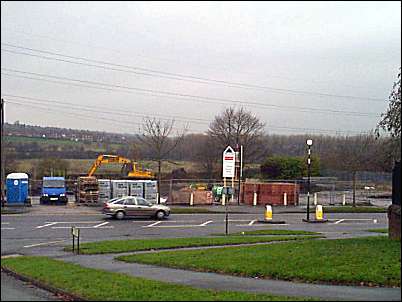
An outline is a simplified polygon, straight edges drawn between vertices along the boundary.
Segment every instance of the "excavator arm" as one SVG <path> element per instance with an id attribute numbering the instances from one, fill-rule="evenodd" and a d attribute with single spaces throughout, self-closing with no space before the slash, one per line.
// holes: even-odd
<path id="1" fill-rule="evenodd" d="M 129 167 L 128 170 L 126 168 L 127 177 L 136 178 L 146 178 L 151 179 L 155 176 L 151 173 L 152 172 L 139 170 L 137 167 L 137 163 L 129 159 L 120 156 L 112 155 L 99 155 L 91 167 L 88 173 L 88 176 L 93 176 L 96 171 L 102 164 L 113 163 L 119 163 L 124 164 L 124 167 Z"/>

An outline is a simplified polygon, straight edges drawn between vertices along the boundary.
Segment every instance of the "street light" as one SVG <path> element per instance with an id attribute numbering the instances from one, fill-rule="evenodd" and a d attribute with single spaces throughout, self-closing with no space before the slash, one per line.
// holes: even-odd
<path id="1" fill-rule="evenodd" d="M 310 213 L 309 209 L 310 210 L 309 206 L 310 202 L 310 186 L 311 168 L 311 147 L 313 143 L 314 142 L 310 139 L 308 139 L 306 143 L 307 143 L 308 149 L 308 157 L 307 161 L 308 171 L 308 176 L 307 201 L 307 221 L 309 221 Z"/>

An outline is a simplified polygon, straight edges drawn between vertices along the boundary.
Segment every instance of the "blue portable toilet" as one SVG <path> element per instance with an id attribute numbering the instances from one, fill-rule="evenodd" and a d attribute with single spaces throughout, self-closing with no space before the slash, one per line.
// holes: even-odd
<path id="1" fill-rule="evenodd" d="M 14 204 L 16 205 L 21 204 L 25 204 L 28 200 L 28 175 L 25 173 L 12 173 L 8 175 L 7 176 L 6 180 L 7 194 L 7 204 L 11 204 L 10 205 Z"/>

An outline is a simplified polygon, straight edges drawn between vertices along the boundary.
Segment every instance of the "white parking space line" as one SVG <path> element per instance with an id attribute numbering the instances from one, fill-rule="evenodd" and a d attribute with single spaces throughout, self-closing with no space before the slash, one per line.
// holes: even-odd
<path id="1" fill-rule="evenodd" d="M 161 221 L 159 221 L 146 226 L 143 226 L 143 228 L 152 228 L 150 227 L 159 228 L 189 228 L 200 227 L 204 227 L 213 222 L 214 221 L 210 220 L 200 224 L 190 224 L 184 225 L 186 224 L 170 225 L 159 225 L 163 222 Z M 165 221 L 170 223 L 173 222 L 179 222 L 177 221 Z M 188 221 L 181 221 L 182 223 L 185 222 L 190 222 Z"/>
<path id="2" fill-rule="evenodd" d="M 44 225 L 38 226 L 37 225 L 36 229 L 40 229 L 45 227 L 50 226 L 57 224 L 57 222 L 51 222 L 53 223 L 48 223 Z"/>
<path id="3" fill-rule="evenodd" d="M 248 225 L 251 226 L 258 220 L 253 220 L 251 221 L 250 222 Z"/>
<path id="4" fill-rule="evenodd" d="M 160 228 L 188 228 L 199 227 L 203 227 L 200 225 L 156 225 L 158 226 L 153 226 L 151 227 Z"/>
<path id="5" fill-rule="evenodd" d="M 265 225 L 259 224 L 251 224 L 253 225 L 247 224 L 244 224 L 240 225 L 234 225 L 237 227 L 261 227 Z M 287 226 L 290 224 L 286 224 L 287 223 L 283 224 L 275 224 L 275 226 Z"/>
<path id="6" fill-rule="evenodd" d="M 345 221 L 345 219 L 341 219 L 337 221 L 333 224 L 338 224 L 344 221 Z"/>
<path id="7" fill-rule="evenodd" d="M 40 229 L 45 227 L 49 227 L 52 229 L 69 229 L 73 226 L 57 226 L 55 225 L 66 224 L 75 225 L 84 224 L 88 225 L 89 224 L 97 224 L 93 226 L 83 226 L 79 228 L 86 229 L 94 229 L 111 228 L 115 228 L 112 226 L 104 226 L 110 223 L 109 222 L 99 221 L 74 221 L 70 222 L 64 221 L 61 222 L 48 222 L 44 225 L 37 226 L 36 229 Z"/>
<path id="8" fill-rule="evenodd" d="M 104 226 L 96 228 L 93 226 L 84 226 L 82 227 L 77 227 L 80 229 L 110 229 L 115 227 L 112 226 Z M 50 227 L 53 229 L 71 229 L 71 226 L 61 226 L 57 227 L 57 226 L 55 227 Z"/>
<path id="9" fill-rule="evenodd" d="M 249 219 L 228 219 L 228 222 L 248 222 L 251 220 Z M 222 220 L 225 222 L 226 222 L 226 220 Z"/>
<path id="10" fill-rule="evenodd" d="M 148 227 L 153 227 L 161 223 L 161 221 L 156 221 L 158 222 L 155 222 L 151 224 L 145 226 L 141 226 L 145 228 Z"/>
<path id="11" fill-rule="evenodd" d="M 339 223 L 346 224 L 352 224 L 347 222 L 349 221 L 350 222 L 354 221 L 363 222 L 364 224 L 364 221 L 371 221 L 375 224 L 379 222 L 378 221 L 377 219 L 367 218 L 345 218 L 343 219 L 328 219 L 331 221 L 335 221 L 334 224 L 341 224 Z"/>
<path id="12" fill-rule="evenodd" d="M 95 226 L 94 227 L 94 228 L 98 228 L 103 226 L 107 224 L 109 224 L 109 222 L 104 222 L 99 224 Z"/>
<path id="13" fill-rule="evenodd" d="M 65 224 L 90 224 L 99 223 L 103 221 L 74 221 L 72 222 L 47 222 L 45 223 L 50 223 Z"/>
<path id="14" fill-rule="evenodd" d="M 24 246 L 22 247 L 24 248 L 29 248 L 39 246 L 48 245 L 56 243 L 59 243 L 67 241 L 68 240 L 61 240 L 57 241 L 47 242 L 35 244 Z"/>
<path id="15" fill-rule="evenodd" d="M 1 227 L 1 230 L 13 230 L 16 228 L 10 227 Z M 5 225 L 9 225 L 9 222 L 3 222 L 0 224 Z"/>

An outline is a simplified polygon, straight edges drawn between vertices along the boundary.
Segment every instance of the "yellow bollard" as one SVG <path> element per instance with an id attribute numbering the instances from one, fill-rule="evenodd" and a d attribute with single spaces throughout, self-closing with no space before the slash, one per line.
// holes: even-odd
<path id="1" fill-rule="evenodd" d="M 271 221 L 272 219 L 272 209 L 271 205 L 266 205 L 265 208 L 265 221 Z"/>
<path id="2" fill-rule="evenodd" d="M 317 220 L 322 220 L 323 218 L 323 210 L 322 205 L 317 205 L 316 208 L 316 213 L 315 211 L 316 219 Z"/>

